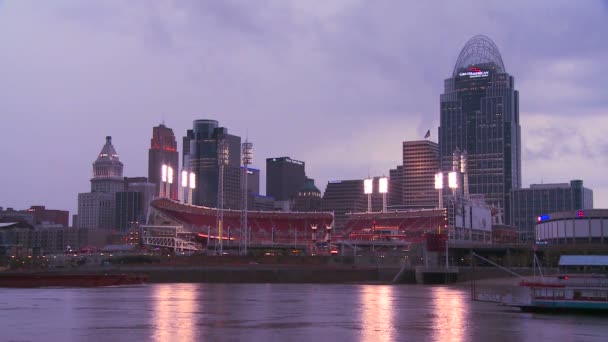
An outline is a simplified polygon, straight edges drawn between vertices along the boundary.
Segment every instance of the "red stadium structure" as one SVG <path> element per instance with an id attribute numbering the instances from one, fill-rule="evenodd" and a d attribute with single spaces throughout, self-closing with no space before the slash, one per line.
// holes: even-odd
<path id="1" fill-rule="evenodd" d="M 332 212 L 290 212 L 268 211 L 248 211 L 248 224 L 250 231 L 249 244 L 254 245 L 288 244 L 292 245 L 297 244 L 303 245 L 312 243 L 313 239 L 317 241 L 328 240 L 332 237 L 325 234 L 330 233 L 334 217 Z M 169 224 L 178 225 L 202 238 L 217 239 L 217 209 L 199 206 L 188 205 L 165 198 L 160 198 L 151 202 L 150 206 L 153 216 L 158 217 L 153 220 L 155 224 Z M 225 210 L 223 214 L 224 219 L 222 238 L 225 241 L 238 243 L 245 235 L 241 233 L 241 210 Z"/>
<path id="2" fill-rule="evenodd" d="M 354 245 L 370 243 L 381 244 L 385 241 L 387 244 L 396 243 L 420 243 L 424 241 L 426 233 L 441 233 L 446 234 L 448 223 L 446 210 L 442 209 L 423 209 L 419 210 L 387 212 L 356 213 L 348 214 L 349 218 L 339 240 L 346 241 Z"/>

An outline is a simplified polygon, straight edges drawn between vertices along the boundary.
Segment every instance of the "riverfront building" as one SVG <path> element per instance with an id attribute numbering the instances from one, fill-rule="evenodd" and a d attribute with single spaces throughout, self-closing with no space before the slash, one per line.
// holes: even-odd
<path id="1" fill-rule="evenodd" d="M 550 244 L 568 245 L 587 244 L 608 244 L 608 209 L 587 209 L 585 210 L 574 210 L 543 214 L 537 218 L 538 222 L 536 226 L 536 240 Z"/>
<path id="2" fill-rule="evenodd" d="M 228 129 L 224 127 L 219 127 L 218 121 L 212 120 L 194 120 L 193 129 L 189 130 L 183 140 L 184 148 L 183 167 L 193 172 L 196 176 L 196 185 L 193 196 L 193 204 L 214 208 L 218 206 L 219 167 L 218 160 L 218 146 L 220 142 L 224 143 L 228 157 L 224 169 L 224 208 L 231 209 L 241 209 L 241 170 L 240 166 L 241 152 L 241 137 L 228 134 Z"/>
<path id="3" fill-rule="evenodd" d="M 568 183 L 544 184 L 532 184 L 529 188 L 515 189 L 511 192 L 512 207 L 511 216 L 511 221 L 515 227 L 519 229 L 520 240 L 525 241 L 534 241 L 534 229 L 539 216 L 549 213 L 593 208 L 593 191 L 583 186 L 583 180 L 573 180 Z"/>
<path id="4" fill-rule="evenodd" d="M 148 181 L 156 185 L 155 196 L 160 196 L 161 174 L 162 165 L 167 165 L 173 168 L 175 175 L 178 175 L 179 167 L 179 154 L 177 150 L 177 145 L 175 136 L 171 128 L 166 127 L 163 123 L 158 126 L 153 128 L 153 133 L 151 141 L 151 145 L 149 150 L 148 167 Z M 178 199 L 178 182 L 176 178 L 170 186 L 170 193 L 167 197 L 176 200 Z"/>
<path id="5" fill-rule="evenodd" d="M 444 81 L 444 92 L 440 97 L 439 154 L 442 171 L 447 172 L 452 171 L 452 155 L 457 149 L 468 154 L 468 177 L 470 194 L 483 194 L 488 204 L 499 209 L 501 218 L 508 223 L 510 216 L 510 204 L 509 195 L 512 189 L 521 188 L 521 137 L 519 119 L 519 94 L 514 85 L 514 77 L 507 73 L 497 46 L 486 36 L 475 36 L 466 43 L 459 55 L 451 77 Z"/>

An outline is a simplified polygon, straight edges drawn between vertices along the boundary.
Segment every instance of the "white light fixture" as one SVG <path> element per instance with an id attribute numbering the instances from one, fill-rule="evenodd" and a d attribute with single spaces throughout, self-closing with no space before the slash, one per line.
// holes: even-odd
<path id="1" fill-rule="evenodd" d="M 184 170 L 183 169 L 181 176 L 181 185 L 184 189 L 185 188 L 188 186 L 188 172 Z"/>
<path id="2" fill-rule="evenodd" d="M 373 179 L 369 178 L 368 179 L 364 179 L 364 194 L 372 194 L 373 190 Z"/>
<path id="3" fill-rule="evenodd" d="M 443 173 L 441 172 L 439 172 L 435 174 L 435 189 L 440 190 L 438 189 L 443 189 Z"/>
<path id="4" fill-rule="evenodd" d="M 379 193 L 384 194 L 388 193 L 388 178 L 386 177 L 382 177 L 380 178 L 379 179 Z"/>
<path id="5" fill-rule="evenodd" d="M 453 171 L 448 173 L 448 182 L 449 188 L 454 189 L 458 188 L 457 173 L 458 172 Z"/>
<path id="6" fill-rule="evenodd" d="M 191 172 L 189 175 L 189 185 L 190 189 L 195 189 L 196 185 L 195 180 L 196 180 L 195 173 Z"/>
<path id="7" fill-rule="evenodd" d="M 161 168 L 161 181 L 163 182 L 167 182 L 167 165 L 163 164 Z"/>

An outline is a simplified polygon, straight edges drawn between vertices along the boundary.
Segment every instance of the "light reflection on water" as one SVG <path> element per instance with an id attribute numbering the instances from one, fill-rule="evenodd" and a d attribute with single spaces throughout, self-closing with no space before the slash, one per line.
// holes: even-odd
<path id="1" fill-rule="evenodd" d="M 361 322 L 362 326 L 361 341 L 392 341 L 396 340 L 395 331 L 396 322 L 394 320 L 393 295 L 393 291 L 396 287 L 388 285 L 364 285 L 361 291 L 360 299 L 362 307 L 361 312 Z"/>
<path id="2" fill-rule="evenodd" d="M 514 341 L 563 340 L 608 341 L 608 328 L 605 317 L 534 315 L 522 313 L 489 303 L 469 302 L 468 289 L 440 286 L 340 285 L 290 284 L 157 284 L 141 287 L 80 289 L 0 289 L 0 340 L 63 341 L 247 341 L 455 341 Z"/>
<path id="3" fill-rule="evenodd" d="M 195 332 L 198 328 L 196 319 L 199 300 L 198 296 L 199 292 L 192 284 L 184 286 L 173 286 L 170 284 L 160 284 L 151 288 L 153 305 L 152 318 L 154 329 L 152 335 L 153 341 L 195 341 Z"/>
<path id="4" fill-rule="evenodd" d="M 434 341 L 468 341 L 467 337 L 468 333 L 467 329 L 468 313 L 468 306 L 469 302 L 464 300 L 463 293 L 455 289 L 444 287 L 432 287 L 430 288 L 434 311 L 431 324 L 436 332 L 433 336 Z"/>

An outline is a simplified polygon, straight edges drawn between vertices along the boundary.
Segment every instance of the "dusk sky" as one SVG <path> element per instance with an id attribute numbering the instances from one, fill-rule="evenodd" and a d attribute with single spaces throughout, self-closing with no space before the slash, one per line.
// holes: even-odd
<path id="1" fill-rule="evenodd" d="M 353 179 L 385 174 L 401 162 L 401 141 L 422 139 L 428 128 L 436 142 L 439 119 L 439 96 L 463 46 L 473 35 L 484 34 L 495 42 L 520 94 L 523 185 L 581 180 L 594 191 L 594 207 L 608 208 L 608 85 L 608 1 L 464 1 L 426 2 L 345 0 L 253 1 L 146 0 L 116 1 L 50 1 L 0 0 L 0 164 L 0 206 L 21 209 L 37 204 L 76 213 L 78 192 L 89 192 L 92 164 L 109 134 L 124 165 L 125 176 L 147 176 L 147 160 L 152 128 L 162 122 L 175 131 L 181 156 L 181 138 L 195 119 L 216 119 L 233 134 L 249 137 L 255 147 L 254 167 L 261 168 L 265 179 L 265 158 L 283 156 L 305 161 L 307 174 L 323 192 L 328 180 Z"/>

